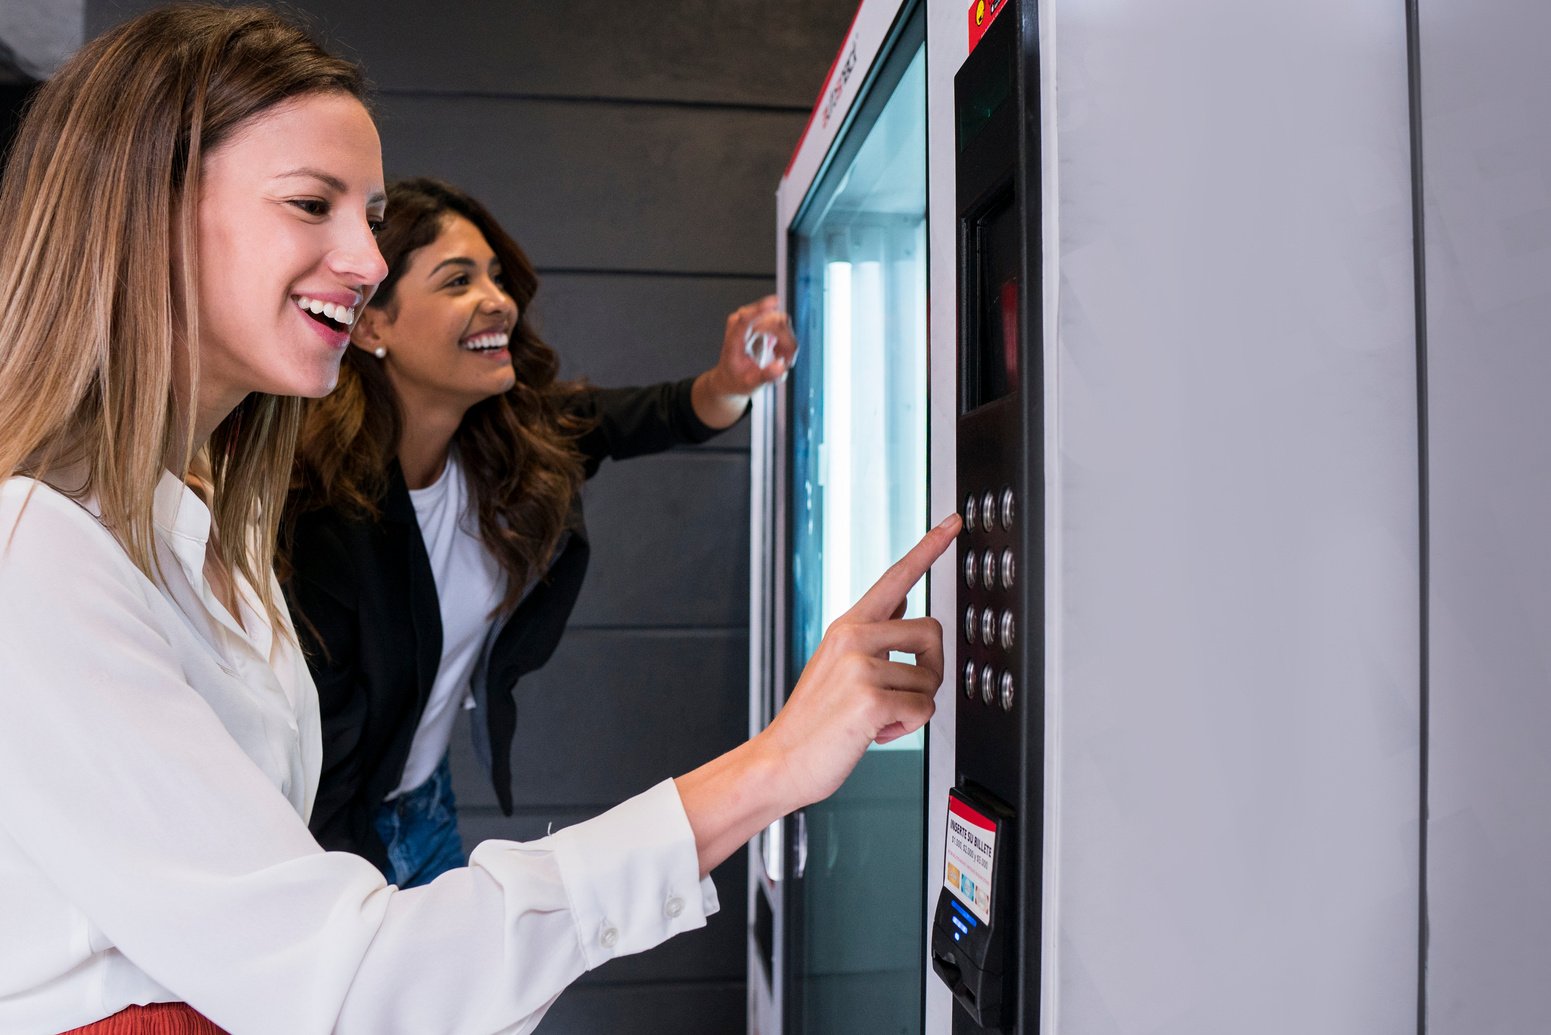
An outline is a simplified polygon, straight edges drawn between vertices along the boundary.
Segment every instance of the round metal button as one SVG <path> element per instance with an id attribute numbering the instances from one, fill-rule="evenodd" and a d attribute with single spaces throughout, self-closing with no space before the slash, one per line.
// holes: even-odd
<path id="1" fill-rule="evenodd" d="M 994 670 L 990 664 L 986 664 L 982 669 L 980 682 L 982 699 L 984 703 L 989 705 L 993 701 L 996 691 Z"/>
<path id="2" fill-rule="evenodd" d="M 980 630 L 981 642 L 988 646 L 993 645 L 996 641 L 996 617 L 992 609 L 988 608 L 980 615 Z"/>
<path id="3" fill-rule="evenodd" d="M 981 523 L 983 528 L 989 532 L 993 527 L 996 519 L 996 511 L 997 503 L 994 491 L 986 490 L 981 498 Z"/>
<path id="4" fill-rule="evenodd" d="M 1003 588 L 1008 589 L 1013 588 L 1015 577 L 1015 562 L 1013 551 L 1009 548 L 1002 551 L 1000 566 L 1000 581 Z"/>
<path id="5" fill-rule="evenodd" d="M 974 662 L 970 661 L 965 664 L 963 676 L 963 692 L 967 699 L 973 700 L 976 693 L 976 682 L 977 670 Z"/>
<path id="6" fill-rule="evenodd" d="M 966 497 L 962 515 L 964 531 L 973 531 L 976 525 L 977 513 L 977 498 L 973 493 Z"/>
<path id="7" fill-rule="evenodd" d="M 1003 490 L 1001 496 L 1001 509 L 1000 516 L 1001 524 L 1004 529 L 1011 529 L 1015 514 L 1015 500 L 1013 490 L 1009 487 Z M 987 524 L 994 518 L 988 513 L 984 516 Z"/>
<path id="8" fill-rule="evenodd" d="M 979 557 L 975 552 L 969 551 L 964 558 L 964 580 L 967 587 L 976 588 L 978 581 L 978 575 Z M 988 570 L 987 575 L 988 586 L 991 580 L 991 574 Z"/>
<path id="9" fill-rule="evenodd" d="M 1011 649 L 1014 643 L 1014 617 L 1011 611 L 1003 611 L 1000 622 L 1000 638 L 1001 646 L 1005 649 Z"/>
<path id="10" fill-rule="evenodd" d="M 1009 672 L 1004 671 L 1001 676 L 1000 687 L 1000 701 L 1004 710 L 1011 711 L 1015 693 L 1013 675 Z"/>
<path id="11" fill-rule="evenodd" d="M 971 606 L 966 608 L 964 620 L 964 628 L 966 641 L 972 644 L 976 642 L 977 624 L 977 616 L 975 607 Z"/>
<path id="12" fill-rule="evenodd" d="M 981 570 L 984 583 L 987 589 L 994 589 L 996 584 L 997 557 L 994 551 L 986 548 L 981 559 Z"/>

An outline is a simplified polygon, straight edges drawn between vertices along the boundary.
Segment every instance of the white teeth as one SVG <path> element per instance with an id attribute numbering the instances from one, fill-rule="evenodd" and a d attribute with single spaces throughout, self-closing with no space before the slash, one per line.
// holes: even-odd
<path id="1" fill-rule="evenodd" d="M 299 308 L 305 311 L 324 316 L 339 323 L 349 326 L 353 325 L 355 317 L 355 312 L 353 308 L 304 296 L 296 296 L 295 301 Z"/>
<path id="2" fill-rule="evenodd" d="M 462 344 L 464 348 L 473 351 L 481 351 L 498 349 L 506 346 L 509 341 L 509 335 L 503 332 L 494 332 L 469 339 Z"/>

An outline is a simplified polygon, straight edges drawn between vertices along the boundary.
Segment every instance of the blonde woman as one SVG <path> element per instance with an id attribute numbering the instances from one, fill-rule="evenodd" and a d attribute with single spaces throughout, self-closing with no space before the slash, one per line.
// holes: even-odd
<path id="1" fill-rule="evenodd" d="M 931 620 L 893 620 L 905 592 L 956 534 L 955 518 L 934 531 L 830 631 L 774 725 L 750 742 L 597 818 L 532 843 L 489 842 L 432 886 L 400 892 L 363 858 L 321 850 L 306 829 L 321 759 L 317 699 L 269 568 L 297 430 L 298 396 L 321 396 L 333 386 L 355 316 L 386 270 L 371 233 L 384 205 L 380 149 L 357 67 L 330 57 L 284 21 L 263 10 L 180 7 L 149 13 L 88 44 L 39 92 L 17 138 L 0 197 L 0 693 L 0 1031 L 113 1033 L 526 1032 L 581 971 L 702 924 L 717 905 L 703 875 L 778 815 L 832 792 L 869 744 L 924 724 L 941 677 L 941 629 Z M 917 655 L 915 665 L 888 661 L 890 649 Z"/>

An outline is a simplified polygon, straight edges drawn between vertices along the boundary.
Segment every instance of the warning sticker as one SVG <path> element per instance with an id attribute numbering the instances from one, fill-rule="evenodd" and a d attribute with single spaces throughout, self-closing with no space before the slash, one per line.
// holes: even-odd
<path id="1" fill-rule="evenodd" d="M 955 796 L 950 794 L 946 846 L 945 886 L 976 915 L 984 922 L 990 923 L 993 863 L 996 823 Z"/>
<path id="2" fill-rule="evenodd" d="M 973 0 L 968 9 L 968 49 L 972 52 L 989 26 L 1005 5 L 1007 0 Z"/>

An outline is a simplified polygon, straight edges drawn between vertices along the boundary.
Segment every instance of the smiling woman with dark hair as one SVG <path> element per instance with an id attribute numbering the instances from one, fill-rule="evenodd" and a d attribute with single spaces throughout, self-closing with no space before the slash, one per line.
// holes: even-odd
<path id="1" fill-rule="evenodd" d="M 312 827 L 324 846 L 364 854 L 401 888 L 423 884 L 464 861 L 448 767 L 448 744 L 457 710 L 472 699 L 476 734 L 500 804 L 511 812 L 510 748 L 515 730 L 514 684 L 550 658 L 579 593 L 590 553 L 579 490 L 605 459 L 625 459 L 707 439 L 740 419 L 754 390 L 784 373 L 796 348 L 785 317 L 768 298 L 730 314 L 716 365 L 694 378 L 637 389 L 600 390 L 557 379 L 558 359 L 528 318 L 538 281 L 528 257 L 477 200 L 444 182 L 419 179 L 392 184 L 379 241 L 390 271 L 357 324 L 336 392 L 309 405 L 286 523 L 284 582 L 319 688 L 324 716 L 324 770 Z M 762 368 L 744 348 L 750 334 L 769 334 L 776 356 Z"/>

